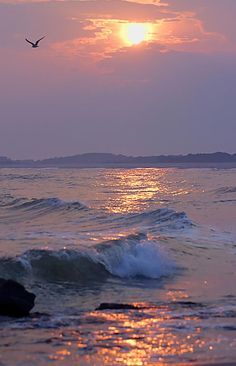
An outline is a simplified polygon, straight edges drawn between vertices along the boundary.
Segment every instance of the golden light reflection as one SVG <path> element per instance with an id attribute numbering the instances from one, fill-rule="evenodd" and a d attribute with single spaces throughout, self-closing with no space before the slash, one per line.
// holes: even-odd
<path id="1" fill-rule="evenodd" d="M 125 170 L 113 172 L 108 176 L 110 187 L 112 184 L 112 194 L 110 198 L 106 203 L 105 209 L 107 209 L 111 212 L 116 213 L 125 213 L 143 211 L 146 209 L 155 209 L 163 207 L 168 207 L 168 201 L 175 201 L 175 197 L 188 195 L 191 191 L 191 187 L 186 188 L 185 186 L 186 182 L 173 182 L 171 176 L 171 169 L 156 169 L 148 168 L 146 169 L 139 169 Z"/>
<path id="2" fill-rule="evenodd" d="M 65 360 L 65 358 L 70 356 L 71 354 L 71 353 L 68 349 L 64 348 L 64 349 L 59 350 L 54 353 L 56 354 L 52 354 L 48 356 L 50 360 L 55 361 L 61 361 Z"/>
<path id="3" fill-rule="evenodd" d="M 77 364 L 102 366 L 109 365 L 122 365 L 127 366 L 148 365 L 150 366 L 159 365 L 176 364 L 185 361 L 186 363 L 194 358 L 197 362 L 201 360 L 201 355 L 204 353 L 211 357 L 216 348 L 222 343 L 222 338 L 209 336 L 204 335 L 204 328 L 198 326 L 200 320 L 198 316 L 193 314 L 189 315 L 189 309 L 186 309 L 186 314 L 183 313 L 181 318 L 176 318 L 172 308 L 167 305 L 163 305 L 149 308 L 126 312 L 94 311 L 87 314 L 85 323 L 82 322 L 83 326 L 76 329 L 66 329 L 60 334 L 55 330 L 52 338 L 57 342 L 60 337 L 59 349 L 54 349 L 48 358 L 53 361 L 60 361 L 62 365 Z"/>
<path id="4" fill-rule="evenodd" d="M 167 291 L 166 295 L 165 295 L 168 301 L 173 301 L 171 302 L 185 300 L 189 298 L 189 296 L 185 291 L 177 290 L 173 291 L 175 290 L 170 290 L 168 291 Z"/>
<path id="5" fill-rule="evenodd" d="M 154 365 L 157 361 L 160 366 L 170 357 L 178 357 L 184 355 L 190 355 L 198 348 L 204 347 L 205 342 L 199 339 L 199 332 L 195 332 L 188 334 L 179 335 L 170 331 L 171 319 L 169 309 L 160 307 L 160 310 L 156 309 L 155 313 L 151 313 L 147 310 L 147 317 L 143 316 L 145 311 L 141 310 L 140 315 L 136 319 L 129 313 L 109 313 L 104 312 L 100 314 L 101 318 L 105 322 L 114 322 L 114 325 L 109 327 L 106 332 L 97 331 L 95 337 L 96 343 L 101 344 L 97 350 L 97 357 L 101 356 L 105 364 L 114 364 L 135 366 L 138 365 Z M 195 319 L 186 317 L 186 321 L 191 321 Z M 91 315 L 97 317 L 97 313 L 91 313 Z"/>

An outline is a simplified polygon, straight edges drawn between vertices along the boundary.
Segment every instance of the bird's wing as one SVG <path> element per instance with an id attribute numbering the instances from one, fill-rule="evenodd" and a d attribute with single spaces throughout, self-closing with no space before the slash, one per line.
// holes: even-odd
<path id="1" fill-rule="evenodd" d="M 38 45 L 39 42 L 47 36 L 45 36 L 41 38 L 38 40 L 37 40 L 35 44 Z"/>
<path id="2" fill-rule="evenodd" d="M 25 39 L 26 41 L 32 45 L 33 45 L 35 44 L 27 39 Z"/>

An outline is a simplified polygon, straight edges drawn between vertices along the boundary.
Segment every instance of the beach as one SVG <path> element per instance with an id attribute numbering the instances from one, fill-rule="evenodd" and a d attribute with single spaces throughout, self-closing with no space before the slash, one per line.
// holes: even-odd
<path id="1" fill-rule="evenodd" d="M 15 319 L 0 317 L 0 365 L 84 365 L 223 365 L 234 365 L 236 361 L 236 272 L 236 202 L 235 169 L 213 168 L 149 168 L 112 169 L 30 169 L 0 168 L 0 277 L 17 280 L 36 295 L 36 304 L 29 317 Z M 95 310 L 103 303 L 128 304 L 134 308 Z"/>

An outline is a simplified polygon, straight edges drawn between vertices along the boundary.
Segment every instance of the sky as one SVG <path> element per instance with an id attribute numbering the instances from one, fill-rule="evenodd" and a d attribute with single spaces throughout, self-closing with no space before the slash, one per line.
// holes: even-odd
<path id="1" fill-rule="evenodd" d="M 0 0 L 0 155 L 18 159 L 31 158 L 37 159 L 91 152 L 109 152 L 134 156 L 224 151 L 231 153 L 236 153 L 236 33 L 235 26 L 236 0 L 64 0 L 57 1 L 41 0 Z M 39 43 L 40 48 L 32 48 L 25 38 L 35 41 L 43 36 L 47 36 Z"/>

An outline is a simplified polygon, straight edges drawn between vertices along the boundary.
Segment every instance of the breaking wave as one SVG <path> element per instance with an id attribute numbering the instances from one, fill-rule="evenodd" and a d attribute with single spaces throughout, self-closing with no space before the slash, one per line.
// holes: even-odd
<path id="1" fill-rule="evenodd" d="M 91 280 L 94 281 L 100 281 L 109 276 L 117 276 L 121 278 L 142 277 L 155 279 L 172 274 L 175 268 L 175 264 L 157 242 L 150 241 L 140 236 L 134 235 L 121 239 L 103 243 L 88 249 L 80 250 L 69 250 L 65 249 L 57 251 L 45 250 L 30 250 L 17 257 L 0 259 L 0 276 L 7 278 L 11 278 L 28 277 L 32 279 L 48 281 L 74 282 L 80 284 L 86 283 Z"/>

